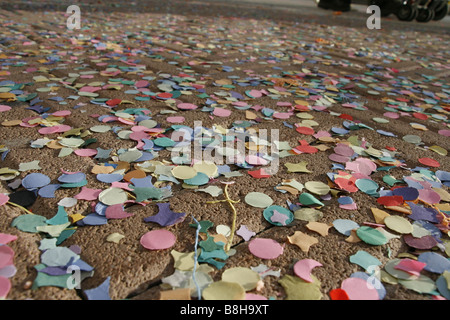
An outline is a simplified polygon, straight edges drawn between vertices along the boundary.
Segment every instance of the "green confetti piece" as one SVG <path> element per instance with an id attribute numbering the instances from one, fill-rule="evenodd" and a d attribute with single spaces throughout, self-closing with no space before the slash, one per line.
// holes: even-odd
<path id="1" fill-rule="evenodd" d="M 19 216 L 12 221 L 11 226 L 16 228 L 24 232 L 35 233 L 39 231 L 35 228 L 42 226 L 47 226 L 46 222 L 47 218 L 46 217 L 34 214 L 26 214 Z"/>
<path id="2" fill-rule="evenodd" d="M 384 234 L 382 233 L 378 230 L 370 227 L 364 226 L 362 226 L 356 230 L 357 236 L 363 241 L 368 244 L 375 245 L 382 245 L 387 243 L 388 241 Z"/>

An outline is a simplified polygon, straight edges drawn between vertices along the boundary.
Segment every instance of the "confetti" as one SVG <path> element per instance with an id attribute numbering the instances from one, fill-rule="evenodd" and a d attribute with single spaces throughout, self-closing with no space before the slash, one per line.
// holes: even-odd
<path id="1" fill-rule="evenodd" d="M 303 259 L 298 261 L 294 264 L 294 265 L 293 269 L 295 274 L 299 277 L 307 282 L 312 282 L 314 281 L 311 276 L 311 272 L 313 268 L 320 267 L 323 265 L 319 262 L 315 260 L 311 259 Z"/>
<path id="2" fill-rule="evenodd" d="M 279 243 L 272 239 L 266 238 L 255 238 L 249 242 L 248 247 L 251 253 L 255 256 L 261 259 L 275 259 L 280 256 L 283 252 L 283 247 Z"/>
<path id="3" fill-rule="evenodd" d="M 316 244 L 320 241 L 316 238 L 308 235 L 300 231 L 295 231 L 293 235 L 289 236 L 288 237 L 288 242 L 292 244 L 298 246 L 303 252 L 308 253 L 309 250 L 311 246 Z"/>
<path id="4" fill-rule="evenodd" d="M 149 250 L 162 250 L 171 248 L 175 244 L 176 240 L 176 236 L 171 232 L 167 230 L 162 229 L 158 230 L 153 230 L 146 233 L 140 238 L 140 242 L 143 247 Z"/>
<path id="5" fill-rule="evenodd" d="M 274 203 L 273 202 L 272 198 L 267 195 L 263 193 L 257 192 L 249 192 L 245 197 L 245 202 L 250 205 L 254 207 L 261 208 L 266 208 L 272 205 Z"/>

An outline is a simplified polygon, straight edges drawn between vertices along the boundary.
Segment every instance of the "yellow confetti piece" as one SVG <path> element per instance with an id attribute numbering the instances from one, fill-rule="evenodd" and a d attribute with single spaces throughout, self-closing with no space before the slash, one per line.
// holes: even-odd
<path id="1" fill-rule="evenodd" d="M 414 123 L 409 124 L 411 125 L 411 127 L 417 130 L 426 131 L 428 131 L 428 128 L 425 126 L 420 124 Z"/>
<path id="2" fill-rule="evenodd" d="M 70 219 L 71 223 L 76 223 L 76 222 L 81 220 L 85 218 L 85 216 L 79 213 L 74 213 L 76 214 L 72 214 L 68 215 L 69 219 Z"/>
<path id="3" fill-rule="evenodd" d="M 318 195 L 325 195 L 329 193 L 330 192 L 330 188 L 329 185 L 324 183 L 320 181 L 309 181 L 305 183 L 305 188 L 312 193 Z"/>
<path id="4" fill-rule="evenodd" d="M 173 250 L 172 249 L 171 254 L 174 260 L 174 268 L 175 268 L 182 271 L 191 271 L 194 269 L 194 265 L 195 261 L 194 258 L 195 252 L 190 252 L 186 253 L 175 251 L 177 250 Z"/>
<path id="5" fill-rule="evenodd" d="M 431 150 L 439 154 L 439 155 L 446 156 L 447 156 L 448 153 L 447 150 L 439 146 L 431 146 L 430 148 L 429 146 L 429 150 Z"/>
<path id="6" fill-rule="evenodd" d="M 51 149 L 61 149 L 65 147 L 63 146 L 56 140 L 53 140 L 46 144 L 47 147 Z"/>
<path id="7" fill-rule="evenodd" d="M 362 241 L 357 235 L 357 234 L 356 230 L 351 230 L 350 234 L 345 240 L 346 242 L 353 243 L 357 243 Z"/>
<path id="8" fill-rule="evenodd" d="M 410 209 L 406 207 L 396 206 L 385 206 L 385 208 L 390 210 L 406 214 L 411 214 L 411 210 Z"/>
<path id="9" fill-rule="evenodd" d="M 184 180 L 193 178 L 194 177 L 197 175 L 197 171 L 195 168 L 187 166 L 184 166 L 180 165 L 182 166 L 177 166 L 172 169 L 171 172 L 172 174 L 175 178 Z"/>
<path id="10" fill-rule="evenodd" d="M 100 165 L 96 165 L 91 169 L 91 173 L 96 174 L 105 174 L 110 173 L 114 171 L 114 167 L 110 166 Z"/>
<path id="11" fill-rule="evenodd" d="M 203 290 L 202 295 L 205 300 L 245 300 L 245 290 L 239 283 L 233 282 L 229 282 L 220 280 L 212 283 L 207 287 Z"/>
<path id="12" fill-rule="evenodd" d="M 298 246 L 303 252 L 308 253 L 309 249 L 312 245 L 316 244 L 319 242 L 317 238 L 308 235 L 300 231 L 295 231 L 293 235 L 292 236 L 288 236 L 288 242 L 292 244 Z"/>
<path id="13" fill-rule="evenodd" d="M 448 202 L 450 202 L 450 193 L 444 189 L 440 188 L 431 188 L 438 194 L 439 194 L 441 201 Z M 442 204 L 436 204 L 436 206 L 441 205 L 446 205 L 448 206 L 450 204 L 444 204 L 440 203 Z M 447 210 L 443 209 L 445 210 L 443 211 L 448 211 L 448 208 Z"/>
<path id="14" fill-rule="evenodd" d="M 230 268 L 226 270 L 222 273 L 222 281 L 231 282 L 235 282 L 239 284 L 247 291 L 253 290 L 257 287 L 258 283 L 261 279 L 258 273 L 248 268 L 242 267 L 233 267 L 235 268 Z"/>
<path id="15" fill-rule="evenodd" d="M 177 288 L 179 289 L 167 290 L 161 291 L 159 300 L 191 300 L 191 289 L 189 288 Z"/>
<path id="16" fill-rule="evenodd" d="M 105 239 L 109 242 L 119 243 L 125 236 L 119 233 L 113 233 L 109 235 L 107 235 L 109 236 Z"/>
<path id="17" fill-rule="evenodd" d="M 306 168 L 307 164 L 307 162 L 306 161 L 302 161 L 298 163 L 285 163 L 285 167 L 287 168 L 289 173 L 311 173 L 311 171 Z"/>
<path id="18" fill-rule="evenodd" d="M 59 237 L 62 231 L 64 231 L 70 224 L 70 222 L 68 222 L 64 224 L 55 225 L 37 226 L 36 229 L 37 231 L 49 234 L 52 237 Z"/>
<path id="19" fill-rule="evenodd" d="M 194 164 L 193 167 L 197 172 L 201 172 L 205 174 L 209 177 L 214 177 L 217 175 L 218 169 L 217 165 L 215 163 L 206 161 L 201 161 Z"/>
<path id="20" fill-rule="evenodd" d="M 390 229 L 398 233 L 403 234 L 409 234 L 413 231 L 413 227 L 411 223 L 406 219 L 400 216 L 396 216 L 395 215 L 387 217 L 384 220 L 385 225 Z"/>
<path id="21" fill-rule="evenodd" d="M 2 125 L 7 127 L 20 125 L 22 122 L 22 120 L 6 120 L 1 123 Z"/>
<path id="22" fill-rule="evenodd" d="M 306 226 L 307 229 L 308 227 L 308 230 L 316 232 L 323 236 L 327 236 L 328 234 L 328 232 L 331 227 L 331 226 L 324 223 L 314 221 L 310 221 Z"/>
<path id="23" fill-rule="evenodd" d="M 0 100 L 2 99 L 7 101 L 8 102 L 12 102 L 17 100 L 17 98 L 15 94 L 6 92 L 0 92 Z"/>
<path id="24" fill-rule="evenodd" d="M 371 210 L 377 224 L 384 224 L 384 220 L 385 218 L 390 216 L 387 212 L 377 208 L 371 208 Z"/>
<path id="25" fill-rule="evenodd" d="M 251 120 L 253 120 L 259 117 L 255 114 L 255 113 L 248 110 L 247 109 L 245 115 L 246 119 Z"/>

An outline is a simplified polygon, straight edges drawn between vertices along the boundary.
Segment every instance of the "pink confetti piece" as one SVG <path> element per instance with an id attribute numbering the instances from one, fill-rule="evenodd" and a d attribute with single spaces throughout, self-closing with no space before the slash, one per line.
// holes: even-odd
<path id="1" fill-rule="evenodd" d="M 143 247 L 149 250 L 160 250 L 167 249 L 171 247 L 175 244 L 176 240 L 176 236 L 171 232 L 167 230 L 163 229 L 153 230 L 146 233 L 141 237 L 140 242 Z"/>
<path id="2" fill-rule="evenodd" d="M 0 112 L 3 112 L 11 110 L 11 107 L 6 105 L 0 105 Z"/>
<path id="3" fill-rule="evenodd" d="M 11 283 L 9 279 L 5 277 L 1 276 L 0 277 L 0 298 L 6 298 L 6 297 L 11 289 Z"/>
<path id="4" fill-rule="evenodd" d="M 292 103 L 288 102 L 277 102 L 277 106 L 284 107 L 291 107 L 292 105 Z"/>
<path id="5" fill-rule="evenodd" d="M 232 111 L 227 109 L 221 108 L 215 108 L 213 111 L 213 115 L 220 117 L 226 117 L 230 116 Z"/>
<path id="6" fill-rule="evenodd" d="M 252 97 L 257 98 L 263 97 L 261 96 L 263 95 L 261 91 L 257 90 L 251 90 L 249 93 Z"/>
<path id="7" fill-rule="evenodd" d="M 321 263 L 315 260 L 311 259 L 302 259 L 295 263 L 294 267 L 293 268 L 295 274 L 302 279 L 308 282 L 313 282 L 313 280 L 311 276 L 311 272 L 313 268 L 317 267 L 321 267 L 322 265 Z"/>
<path id="8" fill-rule="evenodd" d="M 172 123 L 183 123 L 185 120 L 185 118 L 181 116 L 174 116 L 172 117 L 167 117 L 166 120 L 167 122 Z"/>
<path id="9" fill-rule="evenodd" d="M 83 87 L 78 91 L 82 92 L 86 92 L 93 93 L 102 89 L 103 88 L 98 87 L 86 86 L 84 87 Z"/>
<path id="10" fill-rule="evenodd" d="M 439 194 L 433 190 L 431 189 L 419 189 L 419 195 L 418 199 L 426 203 L 431 204 L 437 204 L 440 202 L 441 198 Z"/>
<path id="11" fill-rule="evenodd" d="M 392 119 L 397 119 L 401 116 L 398 113 L 394 112 L 387 112 L 383 114 L 386 117 Z"/>
<path id="12" fill-rule="evenodd" d="M 252 165 L 267 165 L 268 163 L 268 161 L 262 158 L 255 155 L 249 155 L 245 157 L 246 162 Z"/>
<path id="13" fill-rule="evenodd" d="M 322 130 L 321 130 L 319 131 L 312 136 L 316 138 L 317 139 L 323 137 L 331 137 L 331 134 L 329 132 Z"/>
<path id="14" fill-rule="evenodd" d="M 57 126 L 54 126 L 50 127 L 45 127 L 38 130 L 39 133 L 45 135 L 50 134 L 57 133 L 59 129 L 58 130 Z"/>
<path id="15" fill-rule="evenodd" d="M 250 293 L 246 293 L 245 298 L 245 300 L 268 300 L 267 298 L 261 295 L 257 294 Z"/>
<path id="16" fill-rule="evenodd" d="M 98 199 L 98 195 L 102 192 L 102 189 L 93 189 L 83 186 L 81 190 L 81 192 L 74 196 L 75 199 L 80 200 L 85 200 L 92 201 Z"/>
<path id="17" fill-rule="evenodd" d="M 13 264 L 14 254 L 14 250 L 8 246 L 4 245 L 0 246 L 0 269 L 6 266 L 11 265 Z"/>
<path id="18" fill-rule="evenodd" d="M 344 144 L 339 144 L 333 149 L 336 154 L 347 157 L 350 157 L 355 153 L 353 149 L 350 147 Z"/>
<path id="19" fill-rule="evenodd" d="M 360 278 L 355 277 L 351 278 L 344 279 L 341 285 L 341 289 L 346 292 L 350 300 L 379 300 L 379 295 L 377 290 L 367 281 Z"/>
<path id="20" fill-rule="evenodd" d="M 128 212 L 124 211 L 123 204 L 121 203 L 119 204 L 115 204 L 107 207 L 105 211 L 105 215 L 107 219 L 121 219 L 133 216 L 133 214 Z"/>
<path id="21" fill-rule="evenodd" d="M 4 194 L 0 194 L 0 206 L 6 204 L 9 200 L 9 196 Z"/>
<path id="22" fill-rule="evenodd" d="M 284 249 L 279 243 L 272 239 L 264 238 L 257 238 L 250 241 L 248 247 L 251 253 L 255 256 L 262 259 L 274 259 L 278 257 L 282 254 Z"/>
<path id="23" fill-rule="evenodd" d="M 133 140 L 138 141 L 145 139 L 147 139 L 151 136 L 149 134 L 142 130 L 143 131 L 137 131 L 131 130 L 135 132 L 133 132 L 129 134 L 129 139 Z M 132 130 L 134 128 L 133 126 Z"/>
<path id="24" fill-rule="evenodd" d="M 128 191 L 132 191 L 134 190 L 130 188 L 128 183 L 124 182 L 115 181 L 111 183 L 111 187 L 123 189 Z"/>
<path id="25" fill-rule="evenodd" d="M 15 241 L 18 237 L 14 235 L 2 233 L 0 233 L 0 244 L 2 244 L 4 245 L 12 241 Z"/>
<path id="26" fill-rule="evenodd" d="M 54 116 L 61 117 L 66 117 L 70 115 L 71 115 L 71 111 L 69 110 L 59 110 L 61 111 L 57 111 L 51 114 Z"/>
<path id="27" fill-rule="evenodd" d="M 88 157 L 95 156 L 97 154 L 97 150 L 95 149 L 78 149 L 74 151 L 75 154 L 82 157 Z"/>
<path id="28" fill-rule="evenodd" d="M 334 162 L 341 163 L 349 163 L 347 162 L 351 159 L 349 157 L 340 155 L 335 153 L 331 154 L 330 154 L 328 158 L 332 161 Z"/>
<path id="29" fill-rule="evenodd" d="M 423 270 L 426 265 L 426 263 L 406 258 L 407 259 L 401 259 L 401 261 L 393 268 L 404 271 L 412 275 L 416 276 L 420 276 L 420 272 Z"/>
<path id="30" fill-rule="evenodd" d="M 140 80 L 136 82 L 135 85 L 136 88 L 143 88 L 148 86 L 149 84 L 149 82 L 145 80 Z"/>
<path id="31" fill-rule="evenodd" d="M 273 118 L 280 119 L 288 119 L 294 114 L 290 113 L 284 113 L 276 112 L 273 114 Z"/>
<path id="32" fill-rule="evenodd" d="M 193 110 L 198 108 L 198 106 L 190 103 L 181 103 L 177 105 L 178 109 L 185 110 Z"/>

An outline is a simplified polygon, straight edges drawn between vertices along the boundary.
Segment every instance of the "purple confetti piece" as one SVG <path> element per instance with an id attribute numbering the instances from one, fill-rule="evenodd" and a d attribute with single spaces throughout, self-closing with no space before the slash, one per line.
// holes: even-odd
<path id="1" fill-rule="evenodd" d="M 99 286 L 95 288 L 83 291 L 86 296 L 88 300 L 111 300 L 109 293 L 110 283 L 110 277 L 107 277 L 105 281 Z"/>
<path id="2" fill-rule="evenodd" d="M 144 222 L 154 222 L 160 225 L 161 226 L 168 226 L 173 225 L 183 220 L 185 216 L 185 213 L 179 213 L 173 212 L 170 208 L 170 203 L 157 203 L 157 205 L 159 209 L 158 213 L 156 215 L 145 218 L 144 217 Z"/>

